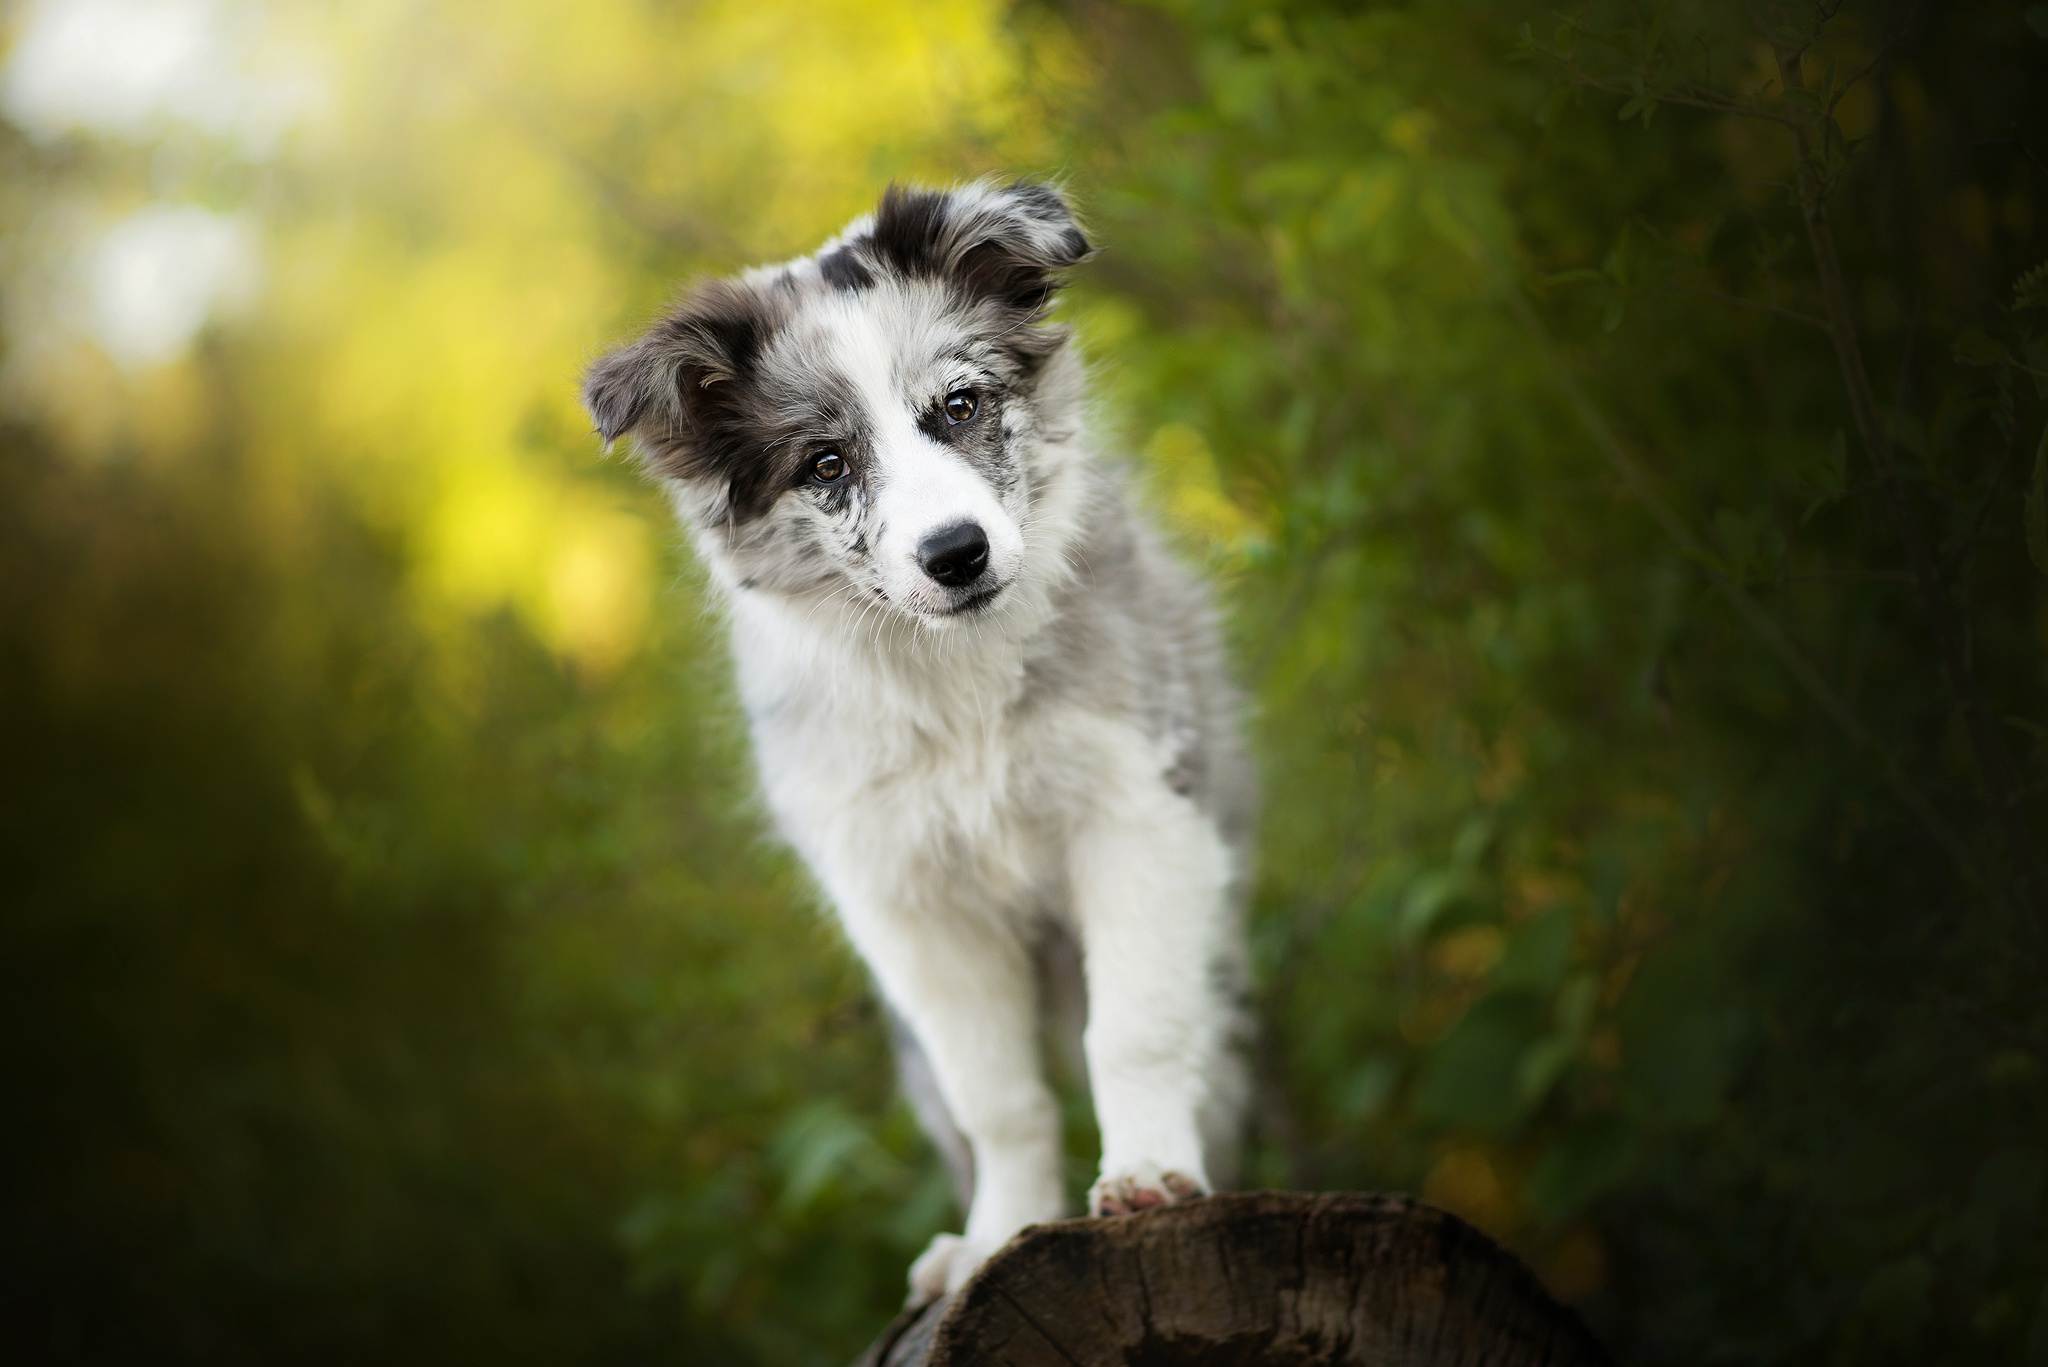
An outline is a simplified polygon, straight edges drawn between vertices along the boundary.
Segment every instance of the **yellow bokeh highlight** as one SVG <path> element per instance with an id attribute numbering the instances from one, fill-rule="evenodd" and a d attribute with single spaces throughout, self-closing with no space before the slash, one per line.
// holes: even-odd
<path id="1" fill-rule="evenodd" d="M 1261 524 L 1228 496 L 1223 487 L 1214 453 L 1200 432 L 1188 424 L 1174 423 L 1159 427 L 1145 447 L 1144 464 L 1155 497 L 1170 524 L 1215 559 L 1229 559 L 1246 554 L 1265 538 Z"/>
<path id="2" fill-rule="evenodd" d="M 585 511 L 566 523 L 552 559 L 542 622 L 547 634 L 590 674 L 603 675 L 618 667 L 638 643 L 648 621 L 654 561 L 644 520 L 604 508 Z"/>
<path id="3" fill-rule="evenodd" d="M 1477 1145 L 1455 1145 L 1446 1149 L 1433 1163 L 1423 1181 L 1424 1198 L 1460 1216 L 1483 1229 L 1497 1233 L 1505 1230 L 1515 1206 L 1490 1154 Z"/>
<path id="4" fill-rule="evenodd" d="M 405 554 L 422 620 L 441 633 L 507 610 L 580 673 L 601 678 L 630 659 L 649 629 L 668 531 L 663 506 L 598 447 L 576 394 L 581 370 L 691 278 L 809 250 L 871 204 L 890 178 L 948 181 L 996 171 L 1054 171 L 1042 109 L 1082 69 L 1070 39 L 1048 18 L 1021 23 L 997 0 L 751 0 L 671 6 L 627 0 L 376 0 L 346 7 L 281 6 L 272 29 L 320 78 L 320 90 L 264 175 L 271 189 L 231 208 L 252 215 L 262 247 L 259 294 L 227 334 L 248 339 L 245 433 L 275 471 L 309 470 L 344 489 Z M 190 359 L 109 384 L 88 346 L 88 363 L 45 368 L 78 402 L 53 395 L 45 408 L 76 411 L 79 446 L 109 447 L 133 434 L 189 429 Z"/>

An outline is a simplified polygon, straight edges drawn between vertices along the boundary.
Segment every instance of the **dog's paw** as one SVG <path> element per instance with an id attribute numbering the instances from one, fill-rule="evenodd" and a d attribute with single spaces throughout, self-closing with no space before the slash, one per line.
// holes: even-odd
<path id="1" fill-rule="evenodd" d="M 913 1263 L 908 1274 L 909 1288 L 905 1308 L 915 1308 L 957 1291 L 995 1250 L 960 1235 L 942 1233 L 935 1236 L 927 1248 Z"/>
<path id="2" fill-rule="evenodd" d="M 1148 1209 L 1177 1204 L 1209 1194 L 1202 1180 L 1178 1171 L 1160 1169 L 1156 1164 L 1144 1163 L 1127 1172 L 1115 1174 L 1105 1173 L 1090 1189 L 1088 1207 L 1091 1216 L 1127 1216 Z"/>

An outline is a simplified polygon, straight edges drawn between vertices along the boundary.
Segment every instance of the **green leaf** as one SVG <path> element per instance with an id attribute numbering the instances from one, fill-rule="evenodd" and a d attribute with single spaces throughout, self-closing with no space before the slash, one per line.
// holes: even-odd
<path id="1" fill-rule="evenodd" d="M 1688 1125 L 1705 1123 L 1715 1117 L 1732 1082 L 1743 1035 L 1739 1017 L 1721 996 L 1728 969 L 1706 945 L 1697 944 L 1658 955 L 1638 972 L 1613 1019 L 1621 1037 L 1622 1067 L 1618 1078 L 1620 1098 L 1627 1113 L 1645 1122 Z"/>
<path id="2" fill-rule="evenodd" d="M 2048 4 L 2037 4 L 2028 8 L 2025 14 L 2026 21 L 2038 36 L 2048 40 Z"/>
<path id="3" fill-rule="evenodd" d="M 1612 1118 L 1604 1118 L 1569 1131 L 1547 1149 L 1532 1172 L 1527 1190 L 1531 1212 L 1544 1224 L 1555 1225 L 1563 1222 L 1619 1183 L 1626 1177 L 1636 1151 L 1635 1135 L 1627 1126 Z"/>
<path id="4" fill-rule="evenodd" d="M 1887 409 L 1883 415 L 1886 432 L 1896 444 L 1925 461 L 1931 456 L 1933 448 L 1927 428 L 1914 413 L 1901 409 Z"/>
<path id="5" fill-rule="evenodd" d="M 1557 1014 L 1561 1027 L 1570 1034 L 1581 1035 L 1588 1029 L 1598 997 L 1599 977 L 1591 971 L 1582 971 L 1573 978 L 1559 995 L 1557 1006 Z"/>
<path id="6" fill-rule="evenodd" d="M 1800 519 L 1802 527 L 1822 507 L 1843 497 L 1847 490 L 1847 450 L 1845 433 L 1839 427 L 1834 432 L 1824 453 L 1793 473 L 1794 489 L 1810 501 Z"/>
<path id="7" fill-rule="evenodd" d="M 1814 118 L 1823 117 L 1825 110 L 1820 100 L 1811 89 L 1793 88 L 1785 91 L 1785 97 L 1788 103 L 1794 106 L 1802 113 Z"/>
<path id="8" fill-rule="evenodd" d="M 1627 301 L 1625 293 L 1617 292 L 1611 299 L 1603 315 L 1601 327 L 1605 331 L 1611 333 L 1617 331 L 1625 317 Z"/>
<path id="9" fill-rule="evenodd" d="M 1541 278 L 1540 283 L 1544 286 L 1596 282 L 1605 278 L 1600 270 L 1587 267 L 1581 267 L 1553 273 Z"/>
<path id="10" fill-rule="evenodd" d="M 784 1124 L 770 1146 L 770 1158 L 785 1179 L 777 1202 L 781 1209 L 794 1212 L 806 1209 L 829 1189 L 842 1182 L 870 1186 L 894 1163 L 859 1117 L 836 1101 L 817 1101 L 797 1111 Z"/>
<path id="11" fill-rule="evenodd" d="M 1627 284 L 1629 277 L 1629 258 L 1632 225 L 1625 223 L 1603 262 L 1603 273 L 1619 284 Z"/>
<path id="12" fill-rule="evenodd" d="M 2005 346 L 1978 329 L 1973 328 L 1965 331 L 1957 338 L 1953 348 L 1953 357 L 1961 363 L 1978 366 L 1991 366 L 2012 363 L 2013 358 Z"/>
<path id="13" fill-rule="evenodd" d="M 1547 993 L 1555 989 L 1569 968 L 1575 933 L 1573 918 L 1568 911 L 1559 907 L 1516 928 L 1493 974 L 1495 983 L 1503 987 L 1521 987 Z"/>
<path id="14" fill-rule="evenodd" d="M 2001 1238 L 2030 1233 L 2039 1220 L 2045 1161 L 2040 1153 L 2030 1149 L 2010 1147 L 1996 1151 L 1981 1162 L 1973 1180 L 1970 1201 L 1958 1223 L 1962 1244 L 1982 1272 L 1989 1270 L 1996 1260 Z"/>
<path id="15" fill-rule="evenodd" d="M 1934 1268 L 1926 1257 L 1914 1254 L 1891 1263 L 1878 1270 L 1864 1287 L 1860 1310 L 1884 1342 L 1899 1348 L 1910 1347 L 1923 1330 L 1930 1313 L 1930 1294 L 1934 1279 Z"/>
<path id="16" fill-rule="evenodd" d="M 1577 1037 L 1563 1033 L 1551 1036 L 1532 1045 L 1519 1062 L 1516 1072 L 1516 1088 L 1522 1099 L 1532 1106 L 1541 1102 L 1577 1054 L 1581 1043 Z"/>
<path id="17" fill-rule="evenodd" d="M 2048 308 L 2048 262 L 2043 262 L 2020 276 L 2015 283 L 2013 309 Z"/>
<path id="18" fill-rule="evenodd" d="M 1844 495 L 1847 489 L 1847 454 L 1846 435 L 1843 429 L 1837 428 L 1832 434 L 1823 465 L 1824 490 L 1836 497 Z"/>
<path id="19" fill-rule="evenodd" d="M 2048 1367 L 2048 1285 L 2044 1287 L 2035 1317 L 2028 1331 L 2024 1346 L 2024 1361 L 2031 1367 Z M 2048 5 L 2037 8 L 2048 12 Z M 2048 36 L 2048 31 L 2044 31 L 2044 36 Z"/>
<path id="20" fill-rule="evenodd" d="M 2034 466 L 2025 500 L 2023 517 L 2028 554 L 2038 571 L 2048 576 L 2048 428 L 2044 428 L 2037 450 Z"/>
<path id="21" fill-rule="evenodd" d="M 1559 113 L 1572 98 L 1574 93 L 1573 88 L 1567 85 L 1560 85 L 1550 92 L 1541 102 L 1536 111 L 1535 120 L 1538 127 L 1549 128 Z"/>
<path id="22" fill-rule="evenodd" d="M 1714 528 L 1729 574 L 1746 583 L 1772 580 L 1784 554 L 1784 537 L 1777 527 L 1773 510 L 1766 505 L 1743 513 L 1727 508 L 1718 511 L 1714 520 Z"/>
<path id="23" fill-rule="evenodd" d="M 1403 902 L 1396 924 L 1399 937 L 1412 941 L 1427 933 L 1445 911 L 1473 894 L 1480 883 L 1468 869 L 1451 868 L 1428 871 L 1416 878 Z"/>
<path id="24" fill-rule="evenodd" d="M 1716 1115 L 1733 1076 L 1727 1026 L 1709 1012 L 1701 1011 L 1657 1020 L 1653 1027 L 1624 1040 L 1624 1093 L 1631 1110 L 1645 1118 L 1680 1124 L 1704 1124 Z"/>
<path id="25" fill-rule="evenodd" d="M 1496 833 L 1494 820 L 1480 814 L 1465 821 L 1454 838 L 1451 853 L 1451 861 L 1454 866 L 1468 870 L 1474 868 L 1490 846 Z"/>
<path id="26" fill-rule="evenodd" d="M 1415 1116 L 1427 1124 L 1486 1134 L 1501 1134 L 1512 1130 L 1527 1110 L 1518 1074 L 1523 1057 L 1544 1032 L 1547 1004 L 1539 998 L 1520 992 L 1495 994 L 1475 1005 L 1430 1054 L 1414 1095 Z"/>
<path id="27" fill-rule="evenodd" d="M 1354 1122 L 1369 1119 L 1378 1114 L 1399 1076 L 1399 1067 L 1392 1059 L 1382 1056 L 1370 1059 L 1337 1084 L 1332 1098 L 1333 1107 L 1339 1115 Z"/>

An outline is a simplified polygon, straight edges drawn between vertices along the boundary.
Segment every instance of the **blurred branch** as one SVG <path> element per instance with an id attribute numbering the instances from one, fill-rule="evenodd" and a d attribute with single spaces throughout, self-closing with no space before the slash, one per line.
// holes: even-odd
<path id="1" fill-rule="evenodd" d="M 2044 177 L 2048 177 L 2048 163 L 2026 142 L 2018 138 L 2012 138 L 1978 140 L 1971 145 L 1976 148 L 2003 147 L 2012 147 L 2018 150 Z"/>
<path id="2" fill-rule="evenodd" d="M 1796 61 L 1817 44 L 1827 25 L 1833 21 L 1841 6 L 1841 0 L 1809 0 L 1811 11 L 1811 22 L 1802 38 L 1788 50 Z M 1772 35 L 1782 31 L 1790 25 L 1775 24 L 1755 0 L 1743 0 L 1743 6 L 1759 36 L 1768 42 L 1774 42 Z"/>
<path id="3" fill-rule="evenodd" d="M 1935 569 L 1941 582 L 1947 582 L 1960 572 L 1980 538 L 2012 457 L 2016 444 L 2009 433 L 1984 491 L 1970 517 L 1964 534 L 1956 546 Z"/>
<path id="4" fill-rule="evenodd" d="M 1272 619 L 1273 624 L 1251 667 L 1248 678 L 1264 681 L 1278 662 L 1278 657 L 1290 642 L 1317 589 L 1324 569 L 1336 553 L 1350 546 L 1375 527 L 1384 525 L 1384 520 L 1376 515 L 1356 519 L 1331 531 L 1318 543 L 1294 578 L 1294 583 L 1279 611 Z"/>
<path id="5" fill-rule="evenodd" d="M 1827 332 L 1829 325 L 1826 320 L 1770 303 L 1707 288 L 1676 283 L 1672 287 L 1680 292 L 1727 305 L 1752 310 Z"/>
<path id="6" fill-rule="evenodd" d="M 1786 575 L 1782 582 L 1788 584 L 1834 582 L 1868 582 L 1909 583 L 1913 581 L 1908 573 L 1895 571 L 1841 571 L 1837 572 L 1820 572 Z"/>
<path id="7" fill-rule="evenodd" d="M 1511 287 L 1503 291 L 1511 310 L 1535 344 L 1572 409 L 1598 449 L 1636 498 L 1644 504 L 1671 540 L 1705 571 L 1717 588 L 1855 748 L 1870 756 L 1888 785 L 1970 883 L 1981 886 L 1983 880 L 1961 838 L 1899 764 L 1757 600 L 1724 568 L 1712 549 L 1659 492 L 1637 460 L 1623 446 L 1583 388 L 1522 289 Z"/>
<path id="8" fill-rule="evenodd" d="M 1577 58 L 1583 25 L 1571 23 L 1570 41 L 1545 46 L 1523 31 L 1521 50 L 1552 61 L 1573 85 L 1629 99 L 1620 116 L 1649 118 L 1658 102 L 1775 122 L 1790 130 L 1798 160 L 1793 195 L 1802 215 L 1824 310 L 1820 319 L 1792 313 L 1771 300 L 1767 305 L 1679 285 L 1681 290 L 1820 327 L 1832 340 L 1855 425 L 1886 497 L 1907 560 L 1909 576 L 1933 640 L 1935 660 L 1947 695 L 1960 714 L 1975 785 L 2002 848 L 1995 879 L 2000 898 L 2030 908 L 2047 885 L 2038 854 L 2008 799 L 2020 783 L 1991 714 L 1977 695 L 1966 631 L 1956 606 L 1942 591 L 1949 575 L 1965 558 L 1989 510 L 1989 495 L 1973 512 L 1970 531 L 1949 564 L 1938 559 L 1930 536 L 1909 494 L 1875 402 L 1826 203 L 1849 164 L 1851 151 L 1832 115 L 1845 92 L 1880 68 L 1921 11 L 1917 4 L 1845 83 L 1837 82 L 1832 62 L 1818 92 L 1806 83 L 1802 61 L 1818 46 L 1841 8 L 1839 0 L 1818 0 L 1798 23 L 1785 23 L 1778 7 L 1743 0 L 1750 19 L 1771 44 L 1778 75 L 1776 100 L 1738 97 L 1658 69 L 1655 31 L 1626 62 L 1633 67 L 1612 73 L 1592 73 Z M 1525 297 L 1513 290 L 1514 307 L 1536 334 L 1604 450 L 1681 545 L 1698 545 L 1697 538 L 1647 484 L 1572 380 Z M 1843 728 L 1867 748 L 1876 743 L 1735 580 L 1719 572 L 1722 590 Z M 1874 750 L 1895 788 L 1950 844 L 1956 838 L 1884 751 Z"/>
<path id="9" fill-rule="evenodd" d="M 518 110 L 518 118 L 534 142 L 591 188 L 596 198 L 617 218 L 668 248 L 690 256 L 733 255 L 736 244 L 710 219 L 650 200 L 633 182 L 580 152 L 549 131 L 541 119 L 526 117 Z"/>
<path id="10" fill-rule="evenodd" d="M 2039 1032 L 2004 1019 L 1986 1007 L 1952 994 L 1945 994 L 1935 999 L 1938 1005 L 1949 1014 L 1962 1018 L 1984 1031 L 2029 1051 L 2039 1058 L 2048 1059 L 2048 1039 Z"/>
<path id="11" fill-rule="evenodd" d="M 1663 86 L 1638 86 L 1596 76 L 1584 68 L 1571 53 L 1532 43 L 1526 49 L 1556 63 L 1575 86 L 1601 93 L 1657 105 L 1665 104 L 1783 124 L 1790 122 L 1787 116 L 1753 101 L 1735 99 L 1685 81 Z"/>
<path id="12" fill-rule="evenodd" d="M 1657 105 L 1669 105 L 1789 125 L 1792 116 L 1765 103 L 1761 98 L 1740 98 L 1688 78 L 1661 74 L 1652 67 L 1655 41 L 1635 60 L 1635 69 L 1623 75 L 1597 75 L 1579 61 L 1577 49 L 1580 38 L 1590 32 L 1581 21 L 1566 20 L 1571 36 L 1570 44 L 1547 45 L 1535 39 L 1528 25 L 1524 24 L 1517 47 L 1520 52 L 1552 62 L 1576 87 L 1627 99 L 1620 116 L 1625 119 L 1642 114 L 1647 122 Z M 1611 35 L 1593 35 L 1597 38 L 1611 39 Z"/>
<path id="13" fill-rule="evenodd" d="M 2019 783 L 1991 716 L 1978 700 L 1962 623 L 1941 591 L 1942 576 L 1928 536 L 1902 482 L 1896 456 L 1877 409 L 1835 243 L 1827 203 L 1829 184 L 1809 119 L 1789 121 L 1799 161 L 1798 196 L 1830 332 L 1855 423 L 1885 493 L 1935 647 L 1936 659 L 1950 697 L 1961 713 L 1979 791 L 2002 838 L 2021 906 L 2029 905 L 2041 885 L 2036 856 L 2025 831 L 2004 799 Z M 1788 94 L 1806 89 L 1798 49 L 1779 48 L 1776 54 L 1783 86 Z"/>

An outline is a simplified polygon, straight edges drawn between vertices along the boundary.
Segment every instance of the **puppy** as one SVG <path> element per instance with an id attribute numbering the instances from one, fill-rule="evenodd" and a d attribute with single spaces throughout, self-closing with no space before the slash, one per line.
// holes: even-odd
<path id="1" fill-rule="evenodd" d="M 1046 312 L 1064 272 L 1092 251 L 1063 194 L 1039 182 L 983 182 L 943 191 L 891 187 L 877 207 L 812 256 L 698 285 L 642 336 L 589 368 L 583 397 L 605 442 L 631 435 L 644 466 L 666 489 L 722 597 L 765 799 L 782 833 L 810 867 L 889 1005 L 912 1101 L 970 1191 L 964 1233 L 940 1235 L 910 1269 L 912 1304 L 952 1292 L 1021 1227 L 1063 1216 L 1060 1117 L 1040 1061 L 1040 966 L 1062 940 L 1078 947 L 1087 1003 L 1081 1045 L 1103 1145 L 1089 1210 L 1114 1215 L 1193 1198 L 1228 1180 L 1246 1087 L 1239 1042 L 1245 962 L 1240 923 L 1254 797 L 1238 716 L 1205 591 L 1168 553 L 1090 441 L 1082 360 Z"/>

